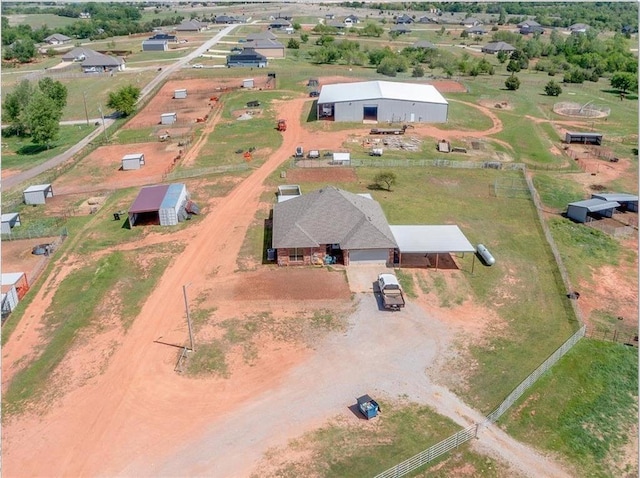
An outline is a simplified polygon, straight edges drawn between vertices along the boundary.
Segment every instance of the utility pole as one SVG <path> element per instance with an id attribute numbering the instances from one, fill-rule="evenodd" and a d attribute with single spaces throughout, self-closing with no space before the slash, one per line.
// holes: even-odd
<path id="1" fill-rule="evenodd" d="M 195 351 L 194 346 L 193 334 L 190 314 L 187 295 L 187 287 L 192 284 L 188 283 L 190 284 L 183 285 L 183 291 L 185 306 L 187 322 L 189 334 L 190 342 L 190 351 L 193 352 Z"/>
<path id="2" fill-rule="evenodd" d="M 108 137 L 105 124 L 105 121 L 102 108 L 101 105 L 97 106 L 101 116 L 103 129 L 103 130 L 105 138 L 105 142 L 108 143 L 109 140 Z"/>
<path id="3" fill-rule="evenodd" d="M 89 120 L 87 107 L 86 98 L 86 92 L 83 92 L 84 107 L 86 119 L 86 123 L 88 127 L 89 124 Z"/>

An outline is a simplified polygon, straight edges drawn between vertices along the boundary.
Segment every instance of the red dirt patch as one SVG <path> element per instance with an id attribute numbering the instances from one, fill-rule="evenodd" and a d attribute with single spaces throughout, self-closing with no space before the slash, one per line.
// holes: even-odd
<path id="1" fill-rule="evenodd" d="M 171 168 L 180 150 L 176 142 L 154 142 L 152 143 L 142 143 L 105 146 L 98 148 L 78 163 L 72 172 L 62 176 L 54 182 L 53 187 L 56 194 L 65 194 L 103 190 L 119 189 L 127 187 L 145 185 L 161 181 L 163 174 Z M 145 157 L 145 164 L 138 170 L 121 171 L 121 159 L 125 154 L 143 153 Z"/>
<path id="2" fill-rule="evenodd" d="M 41 238 L 10 241 L 2 241 L 1 255 L 3 272 L 25 272 L 28 276 L 36 265 L 41 261 L 43 256 L 38 256 L 31 253 L 33 247 L 39 244 L 46 244 L 54 241 L 57 237 L 39 237 Z"/>
<path id="3" fill-rule="evenodd" d="M 135 129 L 158 125 L 160 124 L 160 114 L 173 112 L 177 113 L 177 120 L 176 125 L 186 125 L 195 124 L 197 118 L 202 118 L 211 113 L 217 102 L 210 101 L 210 97 L 219 97 L 222 93 L 219 88 L 238 87 L 241 80 L 231 79 L 226 82 L 222 81 L 215 82 L 210 79 L 185 79 L 168 81 L 146 106 L 140 111 L 126 124 L 125 129 Z M 178 89 L 187 89 L 187 98 L 181 99 L 173 99 L 174 93 Z"/>
<path id="4" fill-rule="evenodd" d="M 356 182 L 358 179 L 354 169 L 353 168 L 335 167 L 330 167 L 328 168 L 301 168 L 289 170 L 287 173 L 287 180 L 290 182 L 299 182 L 301 183 L 308 182 L 323 183 Z"/>

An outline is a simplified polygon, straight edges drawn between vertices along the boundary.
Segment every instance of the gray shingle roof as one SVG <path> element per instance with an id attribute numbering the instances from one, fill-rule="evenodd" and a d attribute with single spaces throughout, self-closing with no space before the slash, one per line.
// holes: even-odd
<path id="1" fill-rule="evenodd" d="M 275 205 L 273 213 L 273 248 L 316 247 L 322 244 L 340 244 L 341 249 L 362 249 L 393 248 L 398 247 L 380 205 L 376 201 L 330 186 Z"/>
<path id="2" fill-rule="evenodd" d="M 63 61 L 72 61 L 80 59 L 84 56 L 84 59 L 81 64 L 83 67 L 104 66 L 119 66 L 125 62 L 120 58 L 107 55 L 97 52 L 88 48 L 76 47 L 62 57 Z"/>

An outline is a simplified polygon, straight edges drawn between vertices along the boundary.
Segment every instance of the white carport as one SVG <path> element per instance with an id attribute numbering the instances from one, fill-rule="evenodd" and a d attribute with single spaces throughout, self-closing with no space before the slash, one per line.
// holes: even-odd
<path id="1" fill-rule="evenodd" d="M 438 262 L 439 254 L 444 253 L 460 253 L 471 252 L 475 253 L 475 248 L 468 240 L 457 225 L 389 225 L 398 246 L 399 254 L 399 265 L 402 266 L 402 253 L 436 254 L 436 261 L 435 268 L 438 269 Z"/>

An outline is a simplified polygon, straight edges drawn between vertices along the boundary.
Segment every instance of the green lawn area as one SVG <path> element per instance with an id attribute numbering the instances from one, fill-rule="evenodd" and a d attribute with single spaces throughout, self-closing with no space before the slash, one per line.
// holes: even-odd
<path id="1" fill-rule="evenodd" d="M 268 461 L 275 471 L 273 476 L 290 477 L 296 476 L 353 477 L 373 476 L 441 441 L 459 430 L 455 423 L 437 414 L 428 407 L 412 403 L 397 403 L 378 400 L 383 411 L 376 419 L 375 427 L 362 426 L 351 419 L 339 418 L 331 419 L 329 423 L 290 442 L 287 449 L 286 457 L 280 455 L 280 449 L 272 450 Z M 464 445 L 408 475 L 414 477 L 445 477 L 458 476 L 462 466 L 467 473 L 463 476 L 507 477 L 508 467 L 494 459 L 471 450 L 468 444 Z"/>
<path id="2" fill-rule="evenodd" d="M 6 15 L 11 26 L 29 24 L 34 31 L 46 25 L 49 28 L 54 29 L 72 24 L 79 20 L 76 18 L 65 17 L 47 13 L 45 14 L 30 14 L 24 15 L 20 14 L 10 15 Z"/>
<path id="3" fill-rule="evenodd" d="M 638 472 L 637 447 L 632 444 L 633 436 L 632 428 L 638 421 L 638 348 L 586 339 L 582 339 L 514 405 L 503 424 L 507 432 L 522 441 L 552 453 L 559 453 L 579 469 L 577 476 L 602 477 L 625 476 L 636 476 Z"/>
<path id="4" fill-rule="evenodd" d="M 34 145 L 28 137 L 6 136 L 2 135 L 2 167 L 5 169 L 13 169 L 21 171 L 31 168 L 65 151 L 78 142 L 96 128 L 93 124 L 87 125 L 83 125 L 61 126 L 58 140 L 54 142 L 49 150 L 39 145 Z"/>

